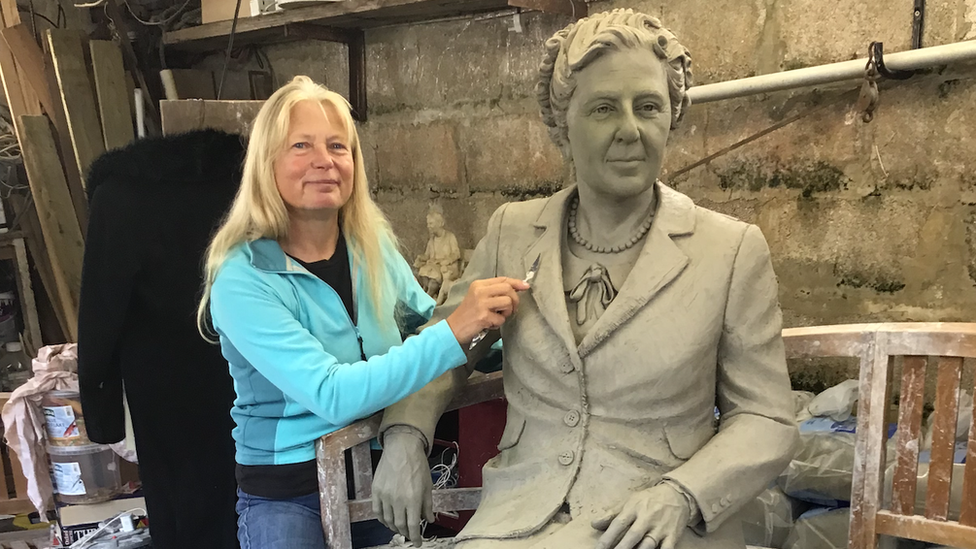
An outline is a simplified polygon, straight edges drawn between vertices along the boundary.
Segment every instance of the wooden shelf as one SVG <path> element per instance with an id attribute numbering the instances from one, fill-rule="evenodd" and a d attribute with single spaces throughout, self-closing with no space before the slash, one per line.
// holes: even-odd
<path id="1" fill-rule="evenodd" d="M 239 19 L 235 33 L 235 45 L 314 39 L 348 43 L 356 31 L 385 25 L 410 23 L 456 16 L 477 14 L 512 8 L 521 8 L 585 17 L 587 7 L 584 0 L 342 0 L 280 11 L 275 13 Z M 164 33 L 163 42 L 167 49 L 187 51 L 209 51 L 226 47 L 232 24 L 229 20 Z"/>

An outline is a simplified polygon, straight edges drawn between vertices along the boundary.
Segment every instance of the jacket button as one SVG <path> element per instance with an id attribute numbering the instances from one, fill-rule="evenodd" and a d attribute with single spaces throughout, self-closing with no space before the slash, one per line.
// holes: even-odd
<path id="1" fill-rule="evenodd" d="M 580 413 L 576 410 L 570 410 L 564 417 L 564 422 L 567 426 L 571 427 L 575 427 L 579 424 L 580 418 Z"/>
<path id="2" fill-rule="evenodd" d="M 574 460 L 575 456 L 574 452 L 570 450 L 566 450 L 558 455 L 558 460 L 561 465 L 567 466 L 572 464 Z"/>
<path id="3" fill-rule="evenodd" d="M 723 497 L 720 502 L 722 506 L 726 507 L 730 505 L 730 499 L 727 497 Z"/>
<path id="4" fill-rule="evenodd" d="M 575 369 L 575 367 L 571 361 L 566 361 L 562 363 L 560 367 L 562 372 L 567 374 L 573 372 Z"/>
<path id="5" fill-rule="evenodd" d="M 717 503 L 713 503 L 711 507 L 712 513 L 714 514 L 718 514 L 721 510 L 721 506 Z"/>

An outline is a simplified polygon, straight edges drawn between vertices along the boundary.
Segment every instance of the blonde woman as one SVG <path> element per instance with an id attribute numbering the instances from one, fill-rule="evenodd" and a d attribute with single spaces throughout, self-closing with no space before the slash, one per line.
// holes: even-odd
<path id="1" fill-rule="evenodd" d="M 241 189 L 207 252 L 204 294 L 197 314 L 202 333 L 217 336 L 235 382 L 237 397 L 234 408 L 238 490 L 238 537 L 244 549 L 325 547 L 320 518 L 314 440 L 398 401 L 440 375 L 467 362 L 464 350 L 480 330 L 498 328 L 518 305 L 517 291 L 528 287 L 520 281 L 502 277 L 477 282 L 469 291 L 462 305 L 449 318 L 402 342 L 400 334 L 414 330 L 431 316 L 435 304 L 414 279 L 409 266 L 398 252 L 389 224 L 370 197 L 358 136 L 345 99 L 300 75 L 277 91 L 263 106 L 254 123 L 244 165 Z"/>

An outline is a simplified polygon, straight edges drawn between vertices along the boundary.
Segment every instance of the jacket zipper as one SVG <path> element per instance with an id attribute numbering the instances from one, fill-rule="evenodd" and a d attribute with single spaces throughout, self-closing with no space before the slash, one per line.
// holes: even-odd
<path id="1" fill-rule="evenodd" d="M 298 271 L 313 278 L 330 289 L 339 301 L 343 312 L 352 326 L 356 335 L 360 351 L 361 360 L 366 361 L 368 360 L 365 354 L 364 347 L 364 342 L 358 326 L 349 314 L 344 305 L 341 298 L 336 290 L 332 286 L 313 274 L 303 267 L 303 271 Z M 355 285 L 357 282 L 353 281 L 353 297 L 354 307 L 356 307 Z"/>

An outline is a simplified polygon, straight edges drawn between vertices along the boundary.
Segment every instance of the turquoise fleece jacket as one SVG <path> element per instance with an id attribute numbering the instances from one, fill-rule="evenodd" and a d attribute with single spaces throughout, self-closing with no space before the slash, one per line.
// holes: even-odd
<path id="1" fill-rule="evenodd" d="M 376 317 L 363 276 L 352 270 L 358 326 L 354 324 L 336 291 L 287 255 L 275 240 L 261 239 L 234 248 L 219 271 L 212 288 L 210 310 L 223 355 L 227 359 L 237 395 L 231 414 L 235 422 L 236 459 L 241 465 L 266 465 L 299 463 L 315 459 L 314 442 L 322 436 L 372 414 L 408 396 L 447 371 L 464 363 L 467 357 L 444 320 L 403 341 L 400 333 L 411 333 L 431 316 L 435 302 L 421 290 L 403 256 L 391 249 L 385 253 L 385 267 L 395 290 L 398 324 L 391 309 L 384 323 Z M 354 252 L 350 245 L 350 264 Z"/>

